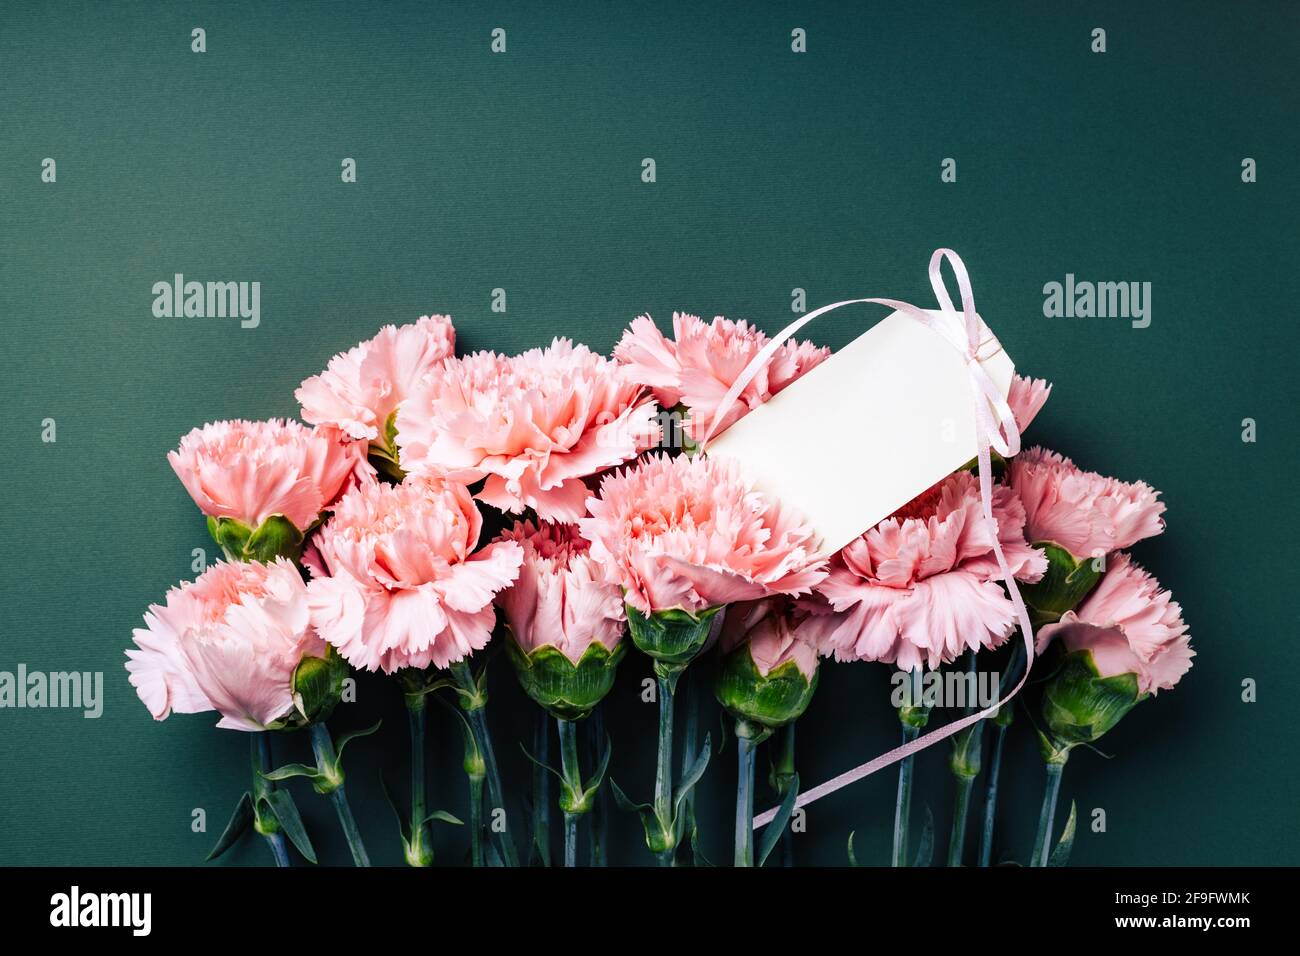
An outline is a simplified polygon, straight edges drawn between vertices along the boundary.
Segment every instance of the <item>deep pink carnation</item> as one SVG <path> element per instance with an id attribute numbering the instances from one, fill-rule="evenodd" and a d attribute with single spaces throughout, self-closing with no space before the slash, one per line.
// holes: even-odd
<path id="1" fill-rule="evenodd" d="M 445 473 L 469 482 L 487 477 L 478 499 L 502 510 L 517 513 L 531 507 L 543 519 L 572 522 L 583 515 L 587 488 L 582 479 L 631 459 L 658 441 L 660 430 L 651 396 L 612 362 L 567 339 L 557 339 L 548 347 L 508 358 L 488 351 L 445 362 L 426 376 L 399 410 L 397 424 L 402 466 L 411 473 Z"/>
<path id="2" fill-rule="evenodd" d="M 838 660 L 884 660 L 906 670 L 949 663 L 966 650 L 997 646 L 1015 629 L 1015 611 L 1001 584 L 991 533 L 983 518 L 977 477 L 966 471 L 956 472 L 845 547 L 832 560 L 829 576 L 817 589 L 834 613 L 814 615 L 807 626 L 818 635 L 824 653 L 833 653 Z M 1026 543 L 1024 510 L 1015 493 L 1005 485 L 994 486 L 993 510 L 1002 549 L 1012 573 L 1020 580 L 1037 581 L 1048 567 L 1043 553 Z"/>
<path id="3" fill-rule="evenodd" d="M 635 380 L 653 389 L 658 401 L 667 409 L 681 403 L 691 411 L 685 430 L 694 441 L 702 440 L 727 392 L 770 337 L 744 321 L 732 321 L 720 316 L 708 324 L 692 314 L 673 313 L 674 341 L 667 340 L 647 314 L 635 319 L 614 350 L 615 357 Z M 718 434 L 753 409 L 761 405 L 829 356 L 831 350 L 793 339 L 785 341 L 743 391 L 716 430 Z"/>
<path id="4" fill-rule="evenodd" d="M 1157 499 L 1159 493 L 1143 482 L 1127 483 L 1080 469 L 1070 459 L 1036 446 L 1023 452 L 1010 461 L 1008 478 L 1023 502 L 1026 515 L 1026 538 L 1034 542 L 1054 542 L 1079 558 L 1090 557 L 1129 547 L 1139 540 L 1161 533 L 1164 529 L 1163 514 L 1166 505 Z"/>
<path id="5" fill-rule="evenodd" d="M 546 644 L 555 647 L 576 664 L 592 643 L 600 643 L 612 651 L 623 634 L 624 606 L 619 587 L 605 579 L 599 565 L 588 555 L 589 545 L 573 525 L 544 523 L 539 526 L 530 521 L 518 522 L 496 540 L 516 542 L 523 548 L 523 558 L 517 582 L 496 596 L 515 640 L 527 654 Z"/>
<path id="6" fill-rule="evenodd" d="M 339 501 L 332 516 L 314 540 L 326 575 L 313 578 L 308 588 L 312 621 L 322 635 L 355 667 L 389 673 L 407 667 L 445 667 L 488 644 L 495 619 L 492 597 L 516 579 L 523 553 L 514 542 L 492 544 L 475 553 L 482 519 L 464 484 L 433 477 L 409 479 L 397 486 L 375 483 L 358 487 Z"/>
<path id="7" fill-rule="evenodd" d="M 145 628 L 134 630 L 135 649 L 127 649 L 129 680 L 155 719 L 164 719 L 172 712 L 193 713 L 217 709 L 222 715 L 219 727 L 249 731 L 263 730 L 293 710 L 292 681 L 294 670 L 304 656 L 322 656 L 326 646 L 309 624 L 306 587 L 295 565 L 281 557 L 271 563 L 216 562 L 195 581 L 170 590 L 163 605 L 153 605 L 145 615 Z"/>
<path id="8" fill-rule="evenodd" d="M 582 535 L 592 542 L 591 555 L 624 590 L 626 601 L 644 613 L 677 608 L 693 613 L 712 607 L 776 593 L 803 593 L 820 581 L 825 574 L 814 531 L 782 503 L 766 498 L 741 477 L 738 466 L 730 460 L 657 454 L 602 480 L 598 496 L 586 501 L 591 516 L 578 522 Z"/>
<path id="9" fill-rule="evenodd" d="M 272 515 L 281 514 L 300 530 L 308 529 L 350 484 L 350 479 L 373 474 L 360 447 L 344 440 L 336 428 L 324 427 L 308 428 L 296 422 L 272 419 L 268 421 L 221 421 L 204 425 L 183 437 L 177 450 L 168 453 L 168 461 L 200 509 L 208 516 L 233 518 L 255 528 Z"/>
<path id="10" fill-rule="evenodd" d="M 333 357 L 324 371 L 304 381 L 294 394 L 302 407 L 302 418 L 309 423 L 334 425 L 353 439 L 384 444 L 386 423 L 417 382 L 442 360 L 454 354 L 455 333 L 451 318 L 443 315 L 421 316 L 417 323 L 400 326 L 386 325 L 371 339 Z"/>
<path id="11" fill-rule="evenodd" d="M 1139 693 L 1151 693 L 1172 688 L 1190 668 L 1193 653 L 1179 604 L 1144 570 L 1132 562 L 1127 554 L 1116 555 L 1096 588 L 1075 611 L 1067 612 L 1060 621 L 1040 629 L 1036 639 L 1040 654 L 1052 640 L 1060 640 L 1068 650 L 1090 650 L 1102 678 L 1133 672 L 1138 677 Z"/>

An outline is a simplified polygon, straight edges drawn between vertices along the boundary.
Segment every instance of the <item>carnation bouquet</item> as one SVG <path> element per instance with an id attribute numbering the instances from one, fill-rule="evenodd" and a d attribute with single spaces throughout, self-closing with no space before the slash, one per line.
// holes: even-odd
<path id="1" fill-rule="evenodd" d="M 1076 747 L 1090 747 L 1139 704 L 1177 686 L 1194 657 L 1179 605 L 1133 557 L 1133 546 L 1163 530 L 1165 506 L 1150 486 L 1099 475 L 1044 447 L 1021 448 L 1021 438 L 1053 391 L 1047 381 L 1016 375 L 999 386 L 985 368 L 982 335 L 960 259 L 942 250 L 957 272 L 963 309 L 954 309 L 931 262 L 941 312 L 875 299 L 944 336 L 935 314 L 958 323 L 950 339 L 970 376 L 977 441 L 973 454 L 832 549 L 802 501 L 776 493 L 738 458 L 714 452 L 711 439 L 812 385 L 841 356 L 791 335 L 829 305 L 772 337 L 747 322 L 674 313 L 669 335 L 646 314 L 633 320 L 609 357 L 564 338 L 514 356 L 484 350 L 458 356 L 452 319 L 438 314 L 390 327 L 331 360 L 297 389 L 302 421 L 219 421 L 194 429 L 167 458 L 225 557 L 148 609 L 126 657 L 129 680 L 154 719 L 216 710 L 218 727 L 250 734 L 251 781 L 211 856 L 220 855 L 251 826 L 281 866 L 317 857 L 296 802 L 305 784 L 331 801 L 357 866 L 370 860 L 345 790 L 344 746 L 375 729 L 335 737 L 327 726 L 354 671 L 376 672 L 406 705 L 410 799 L 397 827 L 404 860 L 413 867 L 433 865 L 433 824 L 459 825 L 473 866 L 548 862 L 554 780 L 565 866 L 607 863 L 605 794 L 641 822 L 649 863 L 709 865 L 699 831 L 697 786 L 729 743 L 736 749 L 734 865 L 795 862 L 790 821 L 797 807 L 897 763 L 892 865 L 929 864 L 934 823 L 911 845 L 914 763 L 943 740 L 954 785 L 946 862 L 993 864 L 1005 738 L 1022 726 L 1038 740 L 1046 785 L 1029 865 L 1063 864 L 1071 851 L 1074 810 L 1059 837 L 1056 819 L 1065 764 Z M 861 700 L 857 719 L 874 725 L 898 717 L 902 746 L 827 783 L 802 788 L 794 732 L 826 669 L 864 661 L 897 674 L 895 700 Z M 528 754 L 532 762 L 530 844 L 510 822 L 510 795 L 530 787 L 504 778 L 487 716 L 489 669 L 510 670 L 539 716 Z M 610 779 L 611 751 L 638 742 L 604 712 L 621 668 L 653 675 L 646 697 L 658 707 L 654 781 Z M 463 734 L 467 821 L 427 805 L 428 702 L 445 704 Z M 986 670 L 999 673 L 990 696 L 956 706 L 921 689 Z M 276 765 L 277 739 L 304 731 L 314 762 Z M 757 755 L 767 752 L 775 808 L 755 815 Z M 856 863 L 850 820 L 842 821 L 850 860 Z M 725 714 L 720 738 L 698 732 Z M 833 745 L 801 738 L 801 750 Z"/>

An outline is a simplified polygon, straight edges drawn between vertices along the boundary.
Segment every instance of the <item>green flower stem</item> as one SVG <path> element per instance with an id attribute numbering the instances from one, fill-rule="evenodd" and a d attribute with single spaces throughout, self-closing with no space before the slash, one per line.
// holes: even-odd
<path id="1" fill-rule="evenodd" d="M 336 781 L 328 794 L 334 806 L 356 866 L 369 867 L 370 862 L 354 817 L 346 797 L 341 771 L 329 732 L 324 723 L 315 723 L 310 726 L 310 737 L 319 773 Z"/>
<path id="2" fill-rule="evenodd" d="M 997 727 L 992 759 L 990 764 L 985 796 L 983 824 L 979 855 L 979 867 L 989 867 L 991 860 L 993 835 L 999 791 L 999 779 L 1003 749 L 1010 716 L 1009 711 L 1005 716 L 992 718 Z M 1006 669 L 1000 681 L 999 697 L 1003 696 L 1008 688 L 1018 679 L 1025 659 L 1024 645 L 1018 630 L 1013 637 L 1015 641 Z"/>
<path id="3" fill-rule="evenodd" d="M 1045 867 L 1050 856 L 1055 812 L 1058 799 L 1064 762 L 1050 761 L 1046 763 L 1046 785 L 1041 808 L 1034 848 L 1034 855 L 1030 866 Z"/>
<path id="4" fill-rule="evenodd" d="M 530 862 L 534 853 L 542 866 L 551 866 L 550 842 L 551 818 L 550 775 L 546 767 L 549 763 L 550 729 L 550 719 L 546 711 L 538 708 L 535 721 L 533 748 L 535 759 L 532 765 L 533 806 L 532 811 L 533 845 L 530 854 Z"/>
<path id="5" fill-rule="evenodd" d="M 752 732 L 752 726 L 738 719 L 736 726 L 738 761 L 738 772 L 735 823 L 735 846 L 733 864 L 737 867 L 754 867 L 753 827 L 753 796 L 755 769 L 755 752 L 758 741 Z"/>
<path id="6" fill-rule="evenodd" d="M 658 860 L 661 866 L 673 866 L 675 853 L 673 825 L 673 769 L 672 765 L 673 747 L 673 725 L 674 713 L 673 684 L 669 677 L 661 673 L 662 667 L 656 666 L 656 672 L 659 709 L 658 742 L 655 790 L 653 808 L 660 827 L 663 847 L 658 854 Z"/>
<path id="7" fill-rule="evenodd" d="M 970 798 L 976 778 L 957 775 L 956 780 L 957 787 L 947 863 L 949 867 L 960 867 L 962 863 Z"/>
<path id="8" fill-rule="evenodd" d="M 684 699 L 686 716 L 684 726 L 684 735 L 679 772 L 682 777 L 689 771 L 691 764 L 699 752 L 698 737 L 698 728 L 701 706 L 702 674 L 697 670 L 688 674 L 684 672 L 680 677 L 678 687 L 684 680 L 686 688 Z M 694 843 L 696 826 L 695 806 L 696 794 L 694 788 L 683 798 L 680 809 L 684 821 L 680 831 Z M 674 847 L 674 854 L 681 848 Z M 698 851 L 698 847 L 693 846 L 693 851 Z"/>
<path id="9" fill-rule="evenodd" d="M 462 697 L 461 705 L 466 712 L 475 736 L 486 772 L 487 792 L 492 809 L 505 812 L 505 803 L 500 773 L 485 716 L 486 695 L 480 692 L 467 661 L 462 660 L 451 665 L 450 670 L 454 679 L 466 696 Z M 493 837 L 505 865 L 509 867 L 518 867 L 518 856 L 507 825 L 506 831 L 499 833 L 492 829 Z"/>
<path id="10" fill-rule="evenodd" d="M 252 739 L 251 743 L 253 772 L 253 791 L 255 795 L 262 791 L 270 791 L 275 789 L 275 782 L 266 780 L 262 774 L 272 771 L 271 741 L 269 732 L 262 731 L 250 735 Z M 291 863 L 287 850 L 287 845 L 283 832 L 277 831 L 263 834 L 271 849 L 277 867 L 290 867 Z"/>
<path id="11" fill-rule="evenodd" d="M 583 793 L 577 741 L 577 731 L 573 721 L 556 718 L 560 742 L 561 760 L 561 771 L 565 792 L 561 804 L 564 814 L 564 866 L 568 868 L 576 867 L 578 821 L 587 809 L 580 803 Z"/>
<path id="12" fill-rule="evenodd" d="M 996 733 L 985 799 L 984 814 L 978 865 L 982 867 L 988 867 L 991 861 L 993 833 L 998 795 L 999 774 L 1007 729 L 1007 725 L 999 723 L 996 728 Z"/>
<path id="13" fill-rule="evenodd" d="M 795 722 L 791 722 L 781 729 L 779 746 L 773 759 L 772 782 L 779 801 L 784 801 L 789 789 L 793 785 L 795 770 Z M 794 866 L 793 828 L 788 825 L 784 828 L 781 838 L 781 847 L 782 851 L 781 864 L 784 868 Z"/>
<path id="14" fill-rule="evenodd" d="M 899 762 L 899 781 L 897 791 L 891 864 L 894 868 L 907 866 L 907 848 L 913 772 L 913 756 L 909 755 Z M 920 727 L 904 724 L 902 731 L 902 740 L 904 744 L 909 743 L 919 737 Z"/>
<path id="15" fill-rule="evenodd" d="M 589 819 L 589 833 L 590 865 L 594 867 L 602 867 L 606 865 L 607 825 L 608 818 L 607 787 L 602 783 L 595 797 Z M 599 764 L 601 752 L 605 738 L 602 708 L 598 705 L 593 711 L 587 722 L 587 740 L 590 765 L 595 766 Z"/>
<path id="16" fill-rule="evenodd" d="M 424 692 L 404 694 L 410 730 L 411 796 L 410 848 L 405 862 L 414 867 L 426 867 L 432 865 L 433 860 L 431 826 L 426 822 L 426 790 L 425 745 L 427 718 L 427 697 Z"/>

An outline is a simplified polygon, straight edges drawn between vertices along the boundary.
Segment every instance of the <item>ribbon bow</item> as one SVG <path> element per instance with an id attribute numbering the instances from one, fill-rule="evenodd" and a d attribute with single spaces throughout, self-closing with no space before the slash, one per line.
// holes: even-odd
<path id="1" fill-rule="evenodd" d="M 700 445 L 703 450 L 743 391 L 786 339 L 807 324 L 826 313 L 850 304 L 881 304 L 905 314 L 943 337 L 964 357 L 975 409 L 978 473 L 983 518 L 987 524 L 1001 576 L 1010 597 L 1022 633 L 1027 665 L 1016 686 L 991 707 L 947 724 L 798 795 L 795 807 L 803 806 L 931 746 L 996 713 L 1025 686 L 1034 657 L 1033 630 L 1029 616 L 1001 546 L 992 501 L 991 448 L 1007 458 L 1020 451 L 1020 434 L 1011 408 L 980 362 L 982 332 L 967 271 L 960 257 L 951 249 L 939 248 L 931 256 L 928 273 L 940 308 L 939 318 L 909 303 L 883 298 L 867 298 L 842 301 L 816 309 L 787 326 L 763 347 L 732 385 L 719 406 Z M 959 317 L 942 277 L 942 262 L 947 259 L 956 278 L 962 306 Z M 754 817 L 755 830 L 774 819 L 775 808 Z"/>

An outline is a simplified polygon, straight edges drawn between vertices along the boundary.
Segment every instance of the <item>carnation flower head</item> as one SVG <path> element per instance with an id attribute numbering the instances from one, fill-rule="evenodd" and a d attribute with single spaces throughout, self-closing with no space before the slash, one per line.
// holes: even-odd
<path id="1" fill-rule="evenodd" d="M 601 480 L 598 496 L 586 501 L 591 516 L 577 522 L 583 536 L 592 542 L 591 555 L 624 590 L 625 600 L 644 615 L 675 608 L 694 614 L 708 608 L 777 593 L 804 593 L 824 577 L 823 562 L 814 530 L 783 503 L 764 496 L 742 477 L 738 465 L 731 460 L 656 454 Z"/>
<path id="2" fill-rule="evenodd" d="M 1039 446 L 1020 453 L 1009 464 L 1008 478 L 1023 503 L 1026 516 L 1026 537 L 1032 542 L 1054 542 L 1078 558 L 1090 557 L 1129 547 L 1138 541 L 1164 531 L 1164 503 L 1158 500 L 1158 492 L 1142 481 L 1128 483 L 1080 469 L 1069 459 Z"/>
<path id="3" fill-rule="evenodd" d="M 604 577 L 601 567 L 589 555 L 589 545 L 574 525 L 522 521 L 501 534 L 496 541 L 515 542 L 522 548 L 523 555 L 518 580 L 497 595 L 497 603 L 502 609 L 514 639 L 526 654 L 548 644 L 561 652 L 576 665 L 591 644 L 600 643 L 611 652 L 621 639 L 625 617 L 620 589 Z"/>
<path id="4" fill-rule="evenodd" d="M 306 531 L 349 485 L 351 479 L 371 474 L 361 451 L 330 426 L 308 428 L 296 422 L 274 419 L 266 421 L 223 420 L 196 428 L 182 438 L 178 449 L 168 453 L 167 459 L 201 511 L 212 518 L 229 518 L 255 529 L 272 515 L 282 515 L 300 531 Z"/>
<path id="5" fill-rule="evenodd" d="M 1102 678 L 1128 673 L 1137 674 L 1140 695 L 1171 689 L 1191 667 L 1192 651 L 1180 605 L 1172 599 L 1170 592 L 1160 588 L 1158 581 L 1124 554 L 1116 555 L 1096 588 L 1075 611 L 1068 611 L 1059 622 L 1043 627 L 1037 634 L 1037 650 L 1041 654 L 1054 639 L 1060 641 L 1068 651 L 1089 650 Z"/>
<path id="6" fill-rule="evenodd" d="M 413 473 L 450 475 L 468 483 L 487 477 L 478 500 L 513 514 L 531 507 L 542 519 L 571 522 L 582 516 L 587 490 L 584 478 L 631 459 L 658 441 L 660 430 L 651 396 L 612 362 L 567 339 L 557 338 L 546 349 L 534 349 L 510 358 L 486 351 L 444 362 L 425 377 L 398 411 L 397 430 L 403 468 Z"/>
<path id="7" fill-rule="evenodd" d="M 516 579 L 523 551 L 515 542 L 496 543 L 475 552 L 482 520 L 466 486 L 453 480 L 434 476 L 408 479 L 399 485 L 373 483 L 357 487 L 337 503 L 332 517 L 314 539 L 322 572 L 308 585 L 312 621 L 322 635 L 355 667 L 389 673 L 404 668 L 446 667 L 488 644 L 495 619 L 492 603 L 494 595 Z"/>
<path id="8" fill-rule="evenodd" d="M 1008 404 L 1012 411 L 1019 431 L 1024 432 L 1042 409 L 1051 393 L 1052 385 L 1044 379 L 1036 379 L 1014 374 L 1012 380 L 1007 398 Z"/>
<path id="9" fill-rule="evenodd" d="M 135 648 L 127 649 L 129 680 L 155 719 L 164 719 L 172 712 L 193 713 L 216 709 L 222 714 L 219 727 L 257 732 L 274 724 L 293 710 L 292 678 L 303 656 L 322 656 L 326 646 L 309 623 L 306 586 L 293 563 L 278 557 L 274 562 L 216 562 L 195 581 L 170 590 L 163 605 L 153 605 L 145 615 L 145 627 L 134 631 Z"/>
<path id="10" fill-rule="evenodd" d="M 616 358 L 635 380 L 653 389 L 658 401 L 668 409 L 683 403 L 690 411 L 686 432 L 695 441 L 702 440 L 729 389 L 770 338 L 746 321 L 732 321 L 718 315 L 708 324 L 693 314 L 673 313 L 674 340 L 667 340 L 647 314 L 636 318 L 613 351 Z M 813 346 L 810 342 L 790 339 L 783 343 L 746 386 L 717 428 L 719 433 L 752 410 L 760 406 L 830 355 L 830 349 Z"/>
<path id="11" fill-rule="evenodd" d="M 752 659 L 759 674 L 764 677 L 792 660 L 806 679 L 811 680 L 817 669 L 819 650 L 820 632 L 809 626 L 810 617 L 803 605 L 784 596 L 775 596 L 729 606 L 719 637 L 719 649 L 724 655 L 748 643 Z"/>
<path id="12" fill-rule="evenodd" d="M 999 584 L 1000 572 L 993 546 L 993 533 L 984 519 L 977 476 L 963 470 L 952 474 L 842 549 L 832 560 L 829 575 L 816 590 L 834 613 L 814 613 L 806 624 L 824 650 L 840 660 L 871 660 L 892 663 L 905 670 L 951 662 L 966 650 L 998 646 L 1015 628 L 1016 617 L 1012 602 Z M 1036 581 L 1047 569 L 1046 557 L 1024 540 L 1024 510 L 1013 490 L 1003 485 L 993 486 L 993 510 L 999 542 L 1011 573 L 1019 580 Z"/>
<path id="13" fill-rule="evenodd" d="M 454 354 L 455 332 L 450 316 L 430 315 L 403 326 L 386 325 L 372 338 L 334 356 L 324 371 L 303 381 L 294 394 L 301 406 L 303 419 L 309 423 L 333 425 L 353 439 L 367 441 L 395 454 L 387 433 L 390 418 L 418 381 L 437 364 Z"/>

